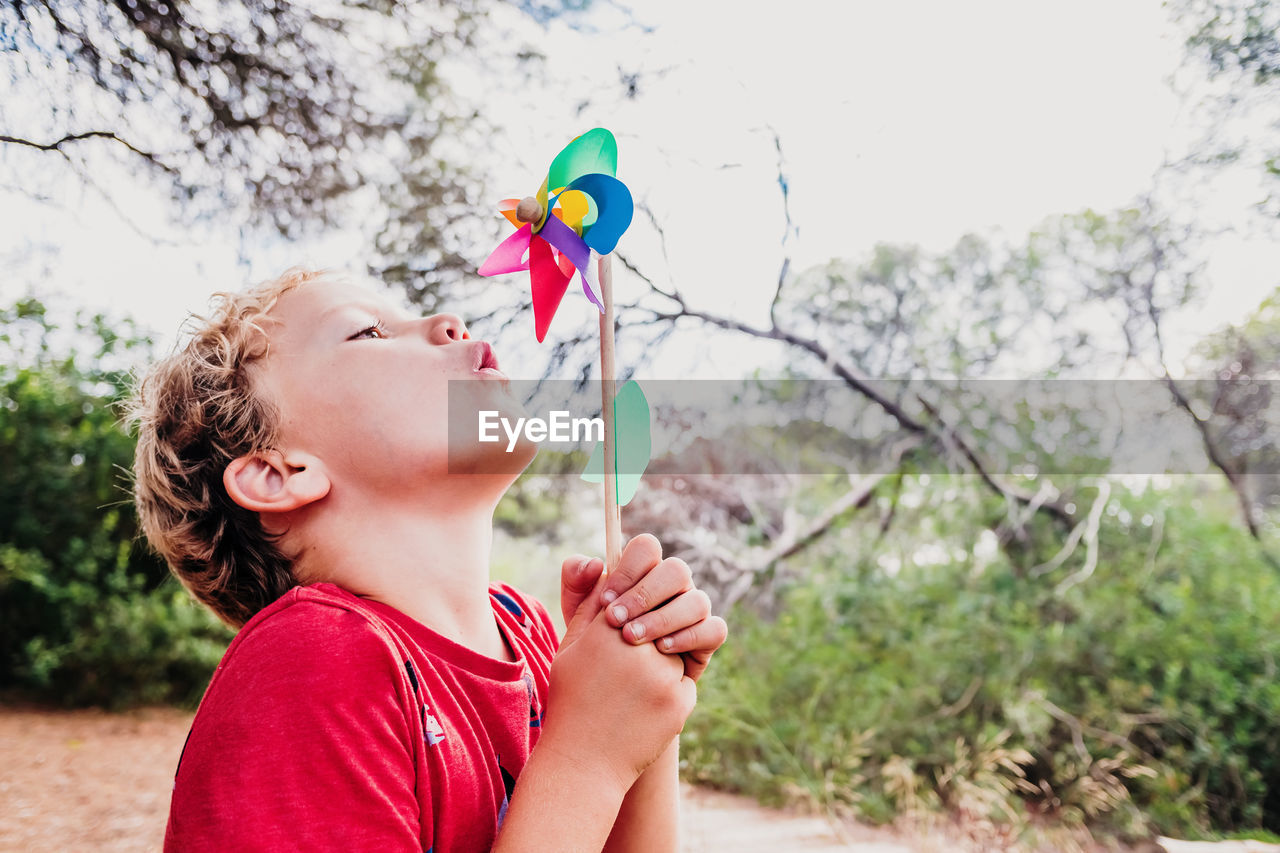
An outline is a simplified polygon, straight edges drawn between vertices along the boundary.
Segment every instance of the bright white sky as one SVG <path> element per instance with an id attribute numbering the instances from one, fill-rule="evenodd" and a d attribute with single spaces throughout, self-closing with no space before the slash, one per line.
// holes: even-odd
<path id="1" fill-rule="evenodd" d="M 511 163 L 494 178 L 499 195 L 524 195 L 536 188 L 538 169 L 572 136 L 596 124 L 610 127 L 620 140 L 620 177 L 653 208 L 665 227 L 671 272 L 693 300 L 760 322 L 782 257 L 783 219 L 772 130 L 781 138 L 791 190 L 793 272 L 835 257 L 858 257 L 878 241 L 912 242 L 943 250 L 964 232 L 1003 233 L 1015 239 L 1049 215 L 1122 206 L 1146 188 L 1165 156 L 1177 153 L 1185 122 L 1168 81 L 1184 52 L 1158 0 L 1033 3 L 1017 0 L 850 3 L 790 0 L 774 14 L 748 15 L 739 1 L 645 0 L 639 20 L 653 29 L 619 28 L 617 11 L 600 2 L 595 36 L 555 25 L 539 39 L 572 97 L 487 96 L 492 119 L 511 133 L 493 144 Z M 40 291 L 60 290 L 78 303 L 130 313 L 170 341 L 187 312 L 203 308 L 208 293 L 267 277 L 298 261 L 331 267 L 359 264 L 359 235 L 337 235 L 303 246 L 242 240 L 238 232 L 182 233 L 170 226 L 162 198 L 123 185 L 113 191 L 117 205 L 145 233 L 162 235 L 173 244 L 157 246 L 123 223 L 96 193 L 67 181 L 51 181 L 59 205 L 34 204 L 0 188 L 0 232 L 54 246 Z M 1228 237 L 1214 246 L 1208 302 L 1178 323 L 1183 348 L 1211 328 L 1236 319 L 1279 283 L 1280 253 L 1268 239 Z M 622 249 L 662 269 L 652 236 L 634 227 Z M 1258 194 L 1247 181 L 1221 190 L 1222 210 L 1243 210 Z M 643 72 L 638 99 L 618 101 L 619 70 Z M 4 277 L 0 295 L 9 299 L 31 283 Z M 591 108 L 577 115 L 578 92 L 594 98 Z M 63 167 L 56 155 L 48 155 L 46 179 Z"/>

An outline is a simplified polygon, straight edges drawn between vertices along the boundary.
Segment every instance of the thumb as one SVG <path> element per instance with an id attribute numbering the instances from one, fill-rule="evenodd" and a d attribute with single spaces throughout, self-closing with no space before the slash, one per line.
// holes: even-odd
<path id="1" fill-rule="evenodd" d="M 575 555 L 566 559 L 562 566 L 561 589 L 560 598 L 563 618 L 566 626 L 571 622 L 583 600 L 589 597 L 604 570 L 604 562 L 598 558 L 591 558 L 581 555 Z"/>
<path id="2" fill-rule="evenodd" d="M 603 562 L 595 558 L 591 562 L 599 565 L 594 569 L 587 567 L 586 572 L 597 572 L 595 581 L 589 590 L 579 596 L 577 607 L 566 619 L 566 629 L 559 645 L 561 650 L 565 649 L 580 637 L 604 607 L 600 593 L 607 576 L 603 571 Z M 562 606 L 565 602 L 564 590 L 562 590 Z"/>

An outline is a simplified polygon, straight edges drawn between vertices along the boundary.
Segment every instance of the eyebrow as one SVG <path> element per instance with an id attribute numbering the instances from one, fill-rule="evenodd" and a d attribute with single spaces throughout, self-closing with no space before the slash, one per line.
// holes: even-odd
<path id="1" fill-rule="evenodd" d="M 390 319 L 400 318 L 405 312 L 388 305 L 382 305 L 371 302 L 348 302 L 332 306 L 321 312 L 318 319 L 323 322 L 331 316 L 345 311 L 354 310 L 366 312 L 380 319 L 386 317 Z"/>

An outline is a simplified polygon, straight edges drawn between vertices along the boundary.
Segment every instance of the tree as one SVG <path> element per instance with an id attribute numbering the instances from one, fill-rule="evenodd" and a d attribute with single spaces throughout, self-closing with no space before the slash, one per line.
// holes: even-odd
<path id="1" fill-rule="evenodd" d="M 1202 430 L 1206 442 L 1221 459 L 1220 467 L 1233 473 L 1237 493 L 1249 520 L 1259 527 L 1280 503 L 1280 471 L 1277 467 L 1280 457 L 1274 438 L 1276 431 L 1273 384 L 1280 370 L 1280 294 L 1277 290 L 1242 322 L 1212 335 L 1199 346 L 1195 357 L 1205 372 L 1213 377 L 1190 414 Z"/>
<path id="2" fill-rule="evenodd" d="M 127 322 L 112 323 L 102 315 L 79 318 L 72 328 L 59 328 L 41 302 L 30 298 L 0 312 L 0 341 L 5 356 L 0 361 L 0 688 L 65 704 L 123 704 L 197 700 L 230 635 L 169 578 L 167 568 L 142 542 L 126 482 L 135 443 L 119 424 L 115 405 L 128 390 L 129 369 L 150 346 Z"/>
<path id="3" fill-rule="evenodd" d="M 392 0 L 340 0 L 327 4 L 264 0 L 198 4 L 183 0 L 3 0 L 0 4 L 0 43 L 8 48 L 0 61 L 9 96 L 0 110 L 0 147 L 60 158 L 90 186 L 110 167 L 142 172 L 172 189 L 181 214 L 267 223 L 286 236 L 333 224 L 361 225 L 376 236 L 373 266 L 428 303 L 437 288 L 457 279 L 474 225 L 479 164 L 462 165 L 465 152 L 489 130 L 478 112 L 452 94 L 442 65 L 478 52 L 487 11 L 497 0 L 415 3 Z M 516 42 L 516 74 L 536 66 L 538 53 Z M 34 160 L 14 160 L 18 171 Z"/>
<path id="4" fill-rule="evenodd" d="M 1242 162 L 1249 168 L 1259 168 L 1269 180 L 1270 194 L 1261 208 L 1272 218 L 1280 214 L 1276 201 L 1274 180 L 1280 176 L 1280 149 L 1275 136 L 1280 117 L 1274 110 L 1276 92 L 1280 84 L 1280 6 L 1270 0 L 1170 0 L 1171 12 L 1186 34 L 1187 57 L 1194 67 L 1193 79 L 1203 74 L 1215 85 L 1201 101 L 1207 133 L 1188 155 L 1185 165 L 1217 167 Z M 1266 128 L 1260 135 L 1255 126 L 1260 123 Z"/>

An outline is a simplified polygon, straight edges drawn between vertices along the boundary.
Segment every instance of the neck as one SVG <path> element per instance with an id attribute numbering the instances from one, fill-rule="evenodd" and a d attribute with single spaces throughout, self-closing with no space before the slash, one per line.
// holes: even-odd
<path id="1" fill-rule="evenodd" d="M 357 595 L 385 603 L 448 638 L 490 657 L 510 658 L 495 621 L 488 593 L 493 501 L 456 502 L 448 506 L 389 507 L 382 501 L 356 499 L 345 502 L 333 501 L 305 522 L 306 547 L 296 560 L 298 576 L 309 582 L 330 581 Z"/>

